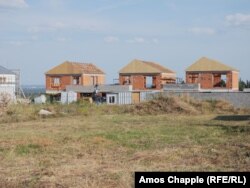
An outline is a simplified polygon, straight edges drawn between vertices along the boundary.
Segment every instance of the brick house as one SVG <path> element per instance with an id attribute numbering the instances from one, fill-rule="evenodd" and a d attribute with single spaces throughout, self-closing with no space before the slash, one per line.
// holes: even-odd
<path id="1" fill-rule="evenodd" d="M 162 85 L 170 83 L 175 83 L 176 79 L 176 73 L 171 70 L 153 62 L 144 61 L 135 59 L 128 64 L 119 71 L 119 81 L 120 85 L 132 85 L 134 91 L 135 90 L 158 90 L 162 89 Z"/>
<path id="2" fill-rule="evenodd" d="M 97 67 L 95 65 L 86 63 L 80 63 L 65 61 L 65 62 L 53 68 L 45 73 L 46 81 L 46 93 L 49 94 L 59 94 L 60 92 L 65 90 L 67 85 L 76 85 L 89 86 L 99 84 L 97 85 L 104 84 L 105 82 L 105 73 Z"/>
<path id="3" fill-rule="evenodd" d="M 210 59 L 205 57 L 203 57 L 197 61 L 189 67 L 186 70 L 186 83 L 188 84 L 192 84 L 196 83 L 200 84 L 200 88 L 202 89 L 211 90 L 220 90 L 225 89 L 227 90 L 238 91 L 239 74 L 238 70 L 232 67 L 226 65 L 215 60 Z"/>

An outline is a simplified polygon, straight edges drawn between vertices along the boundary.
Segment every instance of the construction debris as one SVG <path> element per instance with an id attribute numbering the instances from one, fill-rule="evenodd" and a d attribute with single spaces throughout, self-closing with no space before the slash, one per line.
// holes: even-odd
<path id="1" fill-rule="evenodd" d="M 54 113 L 47 110 L 41 109 L 38 114 L 41 116 L 47 116 L 55 114 Z"/>

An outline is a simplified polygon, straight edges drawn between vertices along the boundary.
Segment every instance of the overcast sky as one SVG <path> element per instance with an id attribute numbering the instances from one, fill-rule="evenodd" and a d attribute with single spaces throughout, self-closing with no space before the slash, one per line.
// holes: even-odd
<path id="1" fill-rule="evenodd" d="M 44 72 L 66 60 L 81 62 L 93 63 L 100 67 L 107 75 L 107 83 L 112 83 L 113 78 L 118 78 L 118 71 L 125 65 L 135 58 L 145 60 L 157 62 L 177 72 L 177 77 L 184 77 L 185 68 L 201 57 L 205 56 L 222 62 L 240 70 L 240 76 L 244 79 L 250 79 L 250 0 L 0 0 L 0 65 L 10 68 L 21 68 L 22 84 L 44 84 Z"/>

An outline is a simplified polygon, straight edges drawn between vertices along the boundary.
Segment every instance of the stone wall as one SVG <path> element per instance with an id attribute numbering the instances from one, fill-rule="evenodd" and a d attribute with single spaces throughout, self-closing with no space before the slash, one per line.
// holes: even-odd
<path id="1" fill-rule="evenodd" d="M 163 91 L 176 92 L 198 92 L 200 88 L 200 85 L 198 84 L 167 84 L 163 85 Z"/>
<path id="2" fill-rule="evenodd" d="M 225 89 L 239 90 L 238 89 L 238 72 L 231 71 L 229 72 L 190 72 L 186 72 L 186 83 L 189 84 L 196 83 L 200 83 L 201 90 L 202 89 L 211 89 L 219 87 L 221 79 L 221 75 L 226 75 L 226 85 Z"/>
<path id="3" fill-rule="evenodd" d="M 202 93 L 196 92 L 198 93 L 189 93 L 190 96 L 196 99 L 201 100 L 225 100 L 229 102 L 235 106 L 236 107 L 243 107 L 250 108 L 250 93 L 237 92 L 217 93 Z"/>
<path id="4" fill-rule="evenodd" d="M 119 79 L 120 85 L 129 84 L 131 84 L 133 86 L 133 90 L 149 90 L 149 88 L 145 88 L 145 82 L 146 76 L 152 76 L 153 78 L 153 85 L 155 85 L 155 88 L 152 89 L 158 90 L 161 89 L 161 78 L 160 74 L 147 75 L 145 74 L 133 74 L 129 75 L 129 74 L 124 75 L 120 74 Z"/>
<path id="5" fill-rule="evenodd" d="M 242 108 L 250 108 L 250 92 L 213 92 L 209 93 L 199 92 L 163 92 L 163 95 L 175 95 L 179 96 L 183 95 L 187 95 L 197 100 L 224 100 L 229 102 L 235 106 L 235 107 Z M 148 99 L 152 97 L 150 95 L 148 95 Z M 155 95 L 154 93 L 153 95 Z"/>

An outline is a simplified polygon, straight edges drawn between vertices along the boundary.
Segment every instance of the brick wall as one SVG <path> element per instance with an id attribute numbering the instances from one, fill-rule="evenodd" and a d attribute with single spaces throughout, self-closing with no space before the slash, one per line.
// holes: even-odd
<path id="1" fill-rule="evenodd" d="M 82 85 L 90 86 L 88 85 L 95 85 L 94 81 L 95 82 L 93 79 L 95 78 L 88 75 L 83 75 L 82 78 L 82 83 L 81 81 Z"/>
<path id="2" fill-rule="evenodd" d="M 82 77 L 81 85 L 89 86 L 90 85 L 94 85 L 96 84 L 101 85 L 105 84 L 105 76 L 103 75 L 96 75 L 92 74 L 94 75 L 89 75 L 83 74 Z"/>
<path id="3" fill-rule="evenodd" d="M 232 89 L 232 72 L 228 72 L 226 76 L 227 80 L 226 87 L 228 89 Z"/>
<path id="4" fill-rule="evenodd" d="M 239 73 L 237 72 L 232 72 L 232 87 L 233 89 L 238 91 L 239 89 Z"/>
<path id="5" fill-rule="evenodd" d="M 126 85 L 128 78 L 129 80 L 128 84 L 131 84 L 133 88 L 133 90 L 148 90 L 148 88 L 145 88 L 145 77 L 148 76 L 152 76 L 152 75 L 141 75 L 137 74 L 139 75 L 120 75 L 119 78 L 120 85 Z M 153 75 L 153 84 L 157 88 L 153 88 L 157 90 L 161 89 L 161 76 L 159 75 Z"/>
<path id="6" fill-rule="evenodd" d="M 102 85 L 105 84 L 105 75 L 99 75 L 98 78 L 98 85 Z"/>
<path id="7" fill-rule="evenodd" d="M 133 90 L 143 90 L 145 89 L 145 85 L 144 76 L 142 75 L 135 75 L 131 77 L 132 81 L 132 84 Z"/>
<path id="8" fill-rule="evenodd" d="M 72 84 L 72 76 L 64 76 L 62 77 L 61 78 L 61 89 L 64 90 L 66 89 L 66 85 L 68 85 Z"/>
<path id="9" fill-rule="evenodd" d="M 156 90 L 160 90 L 162 87 L 161 83 L 162 85 L 161 80 L 161 76 L 159 75 L 155 77 L 155 79 L 154 83 L 156 86 L 155 90 L 156 88 Z"/>
<path id="10" fill-rule="evenodd" d="M 214 79 L 213 77 L 214 81 L 213 79 L 213 85 L 217 87 L 220 87 L 221 81 L 221 75 L 219 74 L 214 74 Z"/>
<path id="11" fill-rule="evenodd" d="M 57 90 L 55 91 L 65 90 L 67 85 L 72 85 L 73 83 L 73 77 L 72 75 L 68 75 L 54 76 L 46 75 L 46 90 Z M 85 86 L 89 85 L 93 85 L 93 78 L 94 76 L 95 81 L 94 83 L 100 85 L 105 84 L 105 75 L 82 75 L 80 78 L 80 85 L 85 85 Z M 56 78 L 54 77 L 60 78 L 60 85 L 56 86 L 53 86 L 53 78 Z"/>
<path id="12" fill-rule="evenodd" d="M 127 78 L 126 76 L 121 76 L 120 74 L 119 79 L 119 83 L 120 85 L 124 85 L 127 84 L 125 83 L 130 84 L 130 82 L 128 83 L 126 82 Z"/>
<path id="13" fill-rule="evenodd" d="M 46 74 L 45 78 L 46 84 L 45 82 L 46 87 L 46 91 L 47 90 L 51 89 L 50 85 L 51 81 L 49 80 L 51 80 L 50 76 L 47 76 Z"/>
<path id="14" fill-rule="evenodd" d="M 66 89 L 66 85 L 70 85 L 72 82 L 72 76 L 50 76 L 46 75 L 46 90 L 64 90 Z M 56 86 L 53 86 L 53 78 L 56 78 L 54 77 L 59 78 L 60 78 L 60 85 Z"/>
<path id="15" fill-rule="evenodd" d="M 228 89 L 232 89 L 237 90 L 238 86 L 238 73 L 236 72 L 219 73 L 209 72 L 201 72 L 196 80 L 196 82 L 190 78 L 191 76 L 196 74 L 197 76 L 197 73 L 193 73 L 187 72 L 186 75 L 186 82 L 187 84 L 200 83 L 201 89 L 212 89 L 216 87 L 219 87 L 219 84 L 221 80 L 221 74 L 226 74 L 227 83 L 226 84 L 226 88 Z"/>
<path id="16" fill-rule="evenodd" d="M 186 83 L 189 84 L 195 84 L 200 83 L 200 81 L 199 74 L 197 73 L 186 73 Z"/>
<path id="17" fill-rule="evenodd" d="M 174 84 L 176 81 L 176 73 L 161 73 L 161 77 L 165 79 L 163 80 L 161 80 L 161 84 Z M 167 77 L 169 80 L 166 80 Z"/>
<path id="18" fill-rule="evenodd" d="M 210 73 L 202 73 L 200 76 L 200 84 L 202 89 L 212 89 L 213 87 L 213 75 Z"/>

